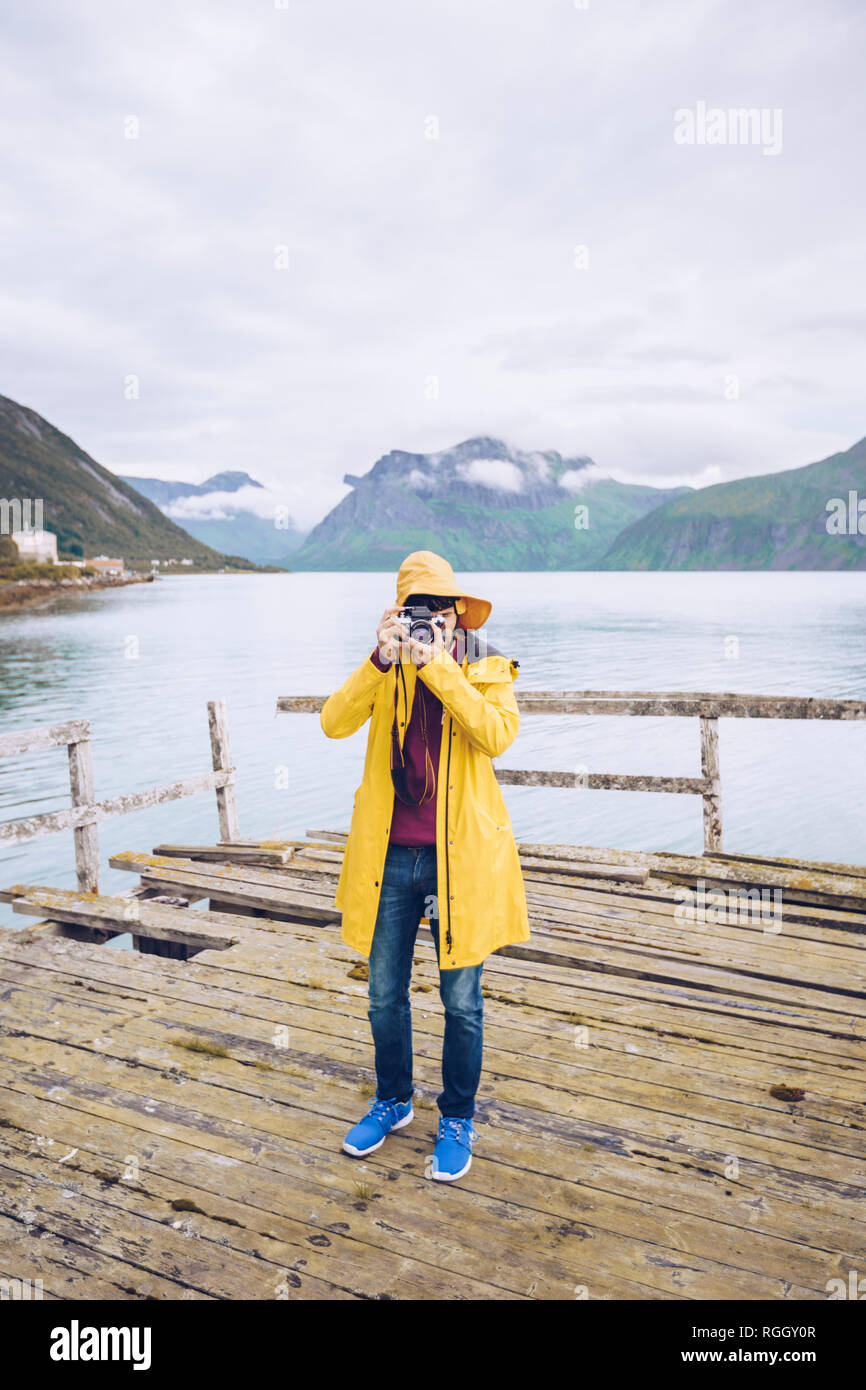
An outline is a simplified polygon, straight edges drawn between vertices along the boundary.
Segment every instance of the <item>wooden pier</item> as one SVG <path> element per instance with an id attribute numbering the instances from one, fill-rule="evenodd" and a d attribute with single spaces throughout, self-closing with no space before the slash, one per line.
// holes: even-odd
<path id="1" fill-rule="evenodd" d="M 866 867 L 743 856 L 721 850 L 720 786 L 713 731 L 702 726 L 702 780 L 659 788 L 704 796 L 705 854 L 692 856 L 563 845 L 521 844 L 532 940 L 497 951 L 484 962 L 485 1044 L 472 1169 L 456 1184 L 427 1177 L 436 1132 L 443 1021 L 433 940 L 426 925 L 419 931 L 411 989 L 416 1092 L 414 1121 L 363 1161 L 341 1152 L 342 1139 L 376 1091 L 364 959 L 341 941 L 333 898 L 346 835 L 313 829 L 302 842 L 262 843 L 239 837 L 224 709 L 210 705 L 213 772 L 127 798 L 96 803 L 86 723 L 0 737 L 0 757 L 34 746 L 69 748 L 72 808 L 1 828 L 7 843 L 52 830 L 74 830 L 79 891 L 0 881 L 0 897 L 35 921 L 0 933 L 0 1297 L 60 1299 L 363 1299 L 824 1300 L 866 1273 Z M 131 875 L 128 891 L 99 893 L 96 823 L 102 816 L 204 790 L 216 791 L 221 839 L 211 845 L 162 844 L 108 861 Z M 697 695 L 686 712 L 706 721 L 735 711 Z M 129 935 L 136 950 L 110 946 Z"/>
<path id="2" fill-rule="evenodd" d="M 484 963 L 485 1057 L 475 1121 L 480 1137 L 470 1173 L 451 1186 L 424 1177 L 436 1130 L 443 1018 L 432 937 L 420 930 L 411 993 L 416 1064 L 415 1120 L 364 1161 L 341 1153 L 342 1138 L 375 1091 L 364 961 L 341 941 L 332 902 L 343 837 L 314 832 L 308 844 L 161 847 L 110 861 L 137 876 L 136 896 L 103 896 L 11 885 L 2 896 L 41 920 L 0 940 L 0 1280 L 40 1280 L 44 1298 L 181 1299 L 821 1299 L 866 1258 L 866 1002 L 866 868 L 619 852 L 550 845 L 521 846 L 532 924 L 532 941 L 497 952 Z M 742 898 L 731 923 L 681 921 L 701 882 L 735 901 L 738 889 L 766 890 L 759 916 L 749 917 L 756 898 Z M 93 941 L 129 931 L 156 949 L 171 948 L 189 959 L 114 950 Z"/>

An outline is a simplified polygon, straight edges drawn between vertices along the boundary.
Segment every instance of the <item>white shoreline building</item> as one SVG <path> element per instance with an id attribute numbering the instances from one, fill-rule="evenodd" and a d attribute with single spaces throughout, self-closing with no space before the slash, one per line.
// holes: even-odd
<path id="1" fill-rule="evenodd" d="M 11 531 L 11 538 L 17 547 L 19 556 L 22 561 L 38 563 L 57 563 L 57 536 L 53 533 L 46 530 L 33 530 Z"/>

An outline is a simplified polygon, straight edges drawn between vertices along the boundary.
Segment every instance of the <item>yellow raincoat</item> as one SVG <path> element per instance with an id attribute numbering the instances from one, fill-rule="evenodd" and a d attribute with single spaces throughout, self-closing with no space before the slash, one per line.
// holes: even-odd
<path id="1" fill-rule="evenodd" d="M 443 704 L 444 715 L 437 781 L 436 834 L 441 969 L 475 966 L 501 945 L 529 940 L 530 934 L 523 878 L 510 820 L 490 761 L 508 748 L 517 735 L 520 717 L 513 689 L 518 664 L 488 647 L 474 632 L 457 632 L 459 662 L 442 649 L 421 668 L 408 658 L 381 672 L 368 657 L 326 701 L 320 715 L 322 730 L 331 738 L 349 737 L 371 718 L 362 784 L 356 790 L 351 826 L 334 903 L 342 913 L 341 938 L 368 958 L 371 950 L 394 803 L 390 756 L 395 687 L 399 663 L 405 675 L 405 702 L 401 679 L 398 701 L 398 731 L 401 747 L 410 718 L 416 682 L 420 678 Z M 449 592 L 448 584 L 435 590 L 416 581 L 413 592 Z"/>

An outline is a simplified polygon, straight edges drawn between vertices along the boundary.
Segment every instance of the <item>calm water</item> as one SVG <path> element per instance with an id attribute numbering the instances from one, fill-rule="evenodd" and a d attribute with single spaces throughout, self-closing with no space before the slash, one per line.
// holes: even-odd
<path id="1" fill-rule="evenodd" d="M 242 837 L 301 838 L 307 828 L 347 828 L 353 792 L 361 778 L 366 729 L 347 740 L 326 740 L 315 715 L 274 715 L 277 695 L 330 693 L 372 649 L 378 618 L 393 598 L 393 576 L 382 574 L 300 574 L 267 576 L 189 576 L 73 599 L 0 618 L 0 728 L 5 731 L 81 717 L 91 720 L 97 794 L 100 798 L 210 770 L 206 702 L 217 697 L 227 701 Z M 866 576 L 854 574 L 495 574 L 462 575 L 467 587 L 493 600 L 489 639 L 521 662 L 518 689 L 683 689 L 866 698 Z M 720 726 L 725 848 L 866 863 L 866 724 L 728 720 Z M 700 798 L 640 793 L 505 787 L 504 792 L 518 839 L 697 852 L 702 850 Z M 700 769 L 696 720 L 526 717 L 517 741 L 499 761 L 502 766 L 697 776 Z M 133 887 L 135 876 L 107 868 L 108 857 L 122 849 L 149 850 L 162 841 L 208 843 L 219 836 L 213 793 L 100 822 L 101 889 L 111 892 Z M 60 749 L 0 762 L 0 821 L 68 806 L 67 754 Z M 20 881 L 75 887 L 71 831 L 0 852 L 0 886 Z M 26 920 L 0 903 L 0 922 L 19 926 Z"/>

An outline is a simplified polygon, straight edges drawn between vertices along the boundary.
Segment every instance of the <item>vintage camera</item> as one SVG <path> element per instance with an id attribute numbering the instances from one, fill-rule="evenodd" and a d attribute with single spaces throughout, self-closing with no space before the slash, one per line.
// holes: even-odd
<path id="1" fill-rule="evenodd" d="M 426 645 L 433 644 L 435 630 L 444 631 L 447 625 L 445 619 L 435 613 L 428 607 L 419 605 L 406 607 L 399 610 L 395 616 L 397 621 L 404 627 L 407 637 Z"/>

